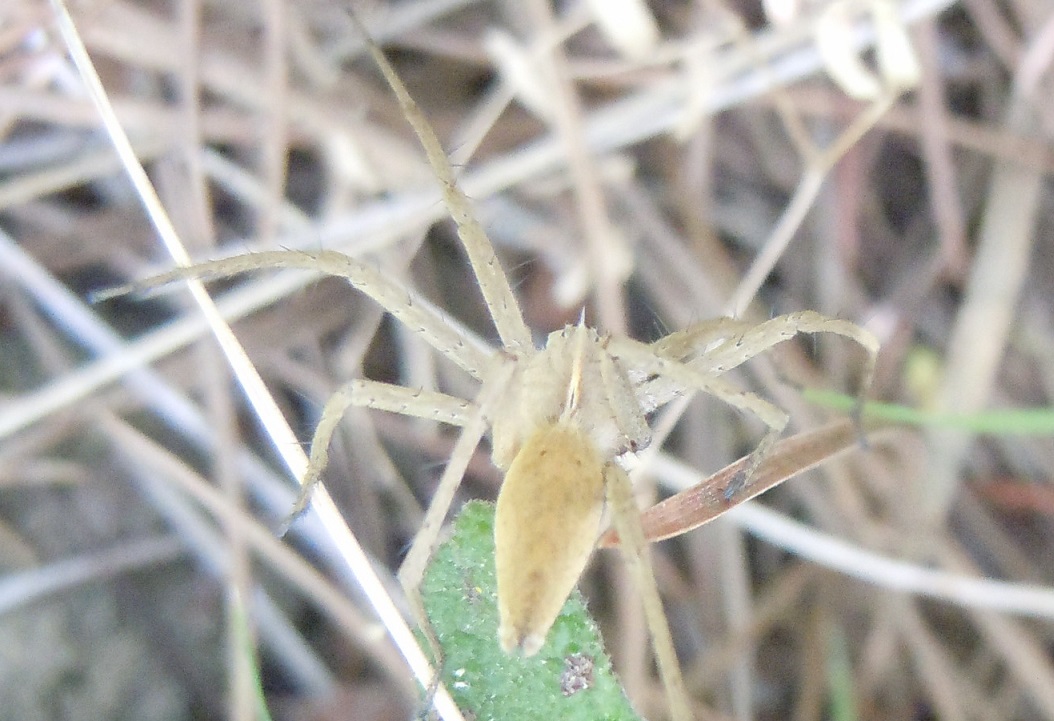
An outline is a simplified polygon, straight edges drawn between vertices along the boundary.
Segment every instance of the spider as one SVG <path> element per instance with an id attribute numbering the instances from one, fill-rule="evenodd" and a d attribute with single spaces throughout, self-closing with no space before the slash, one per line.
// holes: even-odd
<path id="1" fill-rule="evenodd" d="M 703 322 L 649 344 L 597 331 L 580 322 L 552 333 L 536 348 L 508 280 L 481 225 L 475 219 L 439 141 L 388 60 L 360 25 L 367 47 L 426 152 L 502 345 L 490 348 L 422 296 L 364 262 L 335 251 L 267 251 L 179 268 L 112 292 L 139 291 L 189 277 L 221 277 L 264 268 L 303 268 L 346 279 L 434 348 L 479 381 L 481 390 L 473 401 L 364 379 L 350 380 L 327 401 L 312 440 L 310 464 L 294 514 L 305 508 L 311 488 L 328 462 L 327 447 L 344 412 L 354 405 L 431 419 L 463 427 L 422 524 L 398 576 L 413 600 L 470 456 L 490 426 L 493 463 L 506 474 L 497 500 L 495 535 L 500 624 L 498 641 L 507 653 L 536 654 L 597 544 L 606 502 L 633 575 L 641 591 L 656 656 L 675 720 L 686 721 L 692 717 L 653 575 L 624 459 L 647 446 L 652 438 L 646 415 L 675 398 L 702 391 L 760 419 L 769 430 L 724 492 L 729 503 L 746 486 L 789 421 L 786 413 L 771 403 L 724 380 L 721 374 L 801 333 L 830 333 L 846 337 L 867 351 L 861 398 L 873 375 L 879 342 L 856 324 L 807 311 L 781 316 L 757 325 L 727 317 Z"/>

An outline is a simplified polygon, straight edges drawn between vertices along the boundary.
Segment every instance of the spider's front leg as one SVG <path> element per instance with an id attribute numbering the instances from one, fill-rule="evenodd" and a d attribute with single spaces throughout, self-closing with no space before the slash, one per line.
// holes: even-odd
<path id="1" fill-rule="evenodd" d="M 725 496 L 728 501 L 753 478 L 765 457 L 776 442 L 790 420 L 788 414 L 777 406 L 748 391 L 740 390 L 720 377 L 716 372 L 703 370 L 692 363 L 681 363 L 656 353 L 654 347 L 626 338 L 611 339 L 611 351 L 628 366 L 657 378 L 652 383 L 660 382 L 676 390 L 664 402 L 684 393 L 705 392 L 742 411 L 754 415 L 767 426 L 768 432 L 749 457 L 749 462 L 743 471 L 733 478 L 725 490 Z"/>
<path id="2" fill-rule="evenodd" d="M 801 311 L 773 318 L 756 325 L 729 318 L 708 320 L 672 334 L 648 346 L 654 354 L 694 372 L 695 382 L 687 383 L 683 372 L 652 371 L 657 376 L 642 384 L 638 392 L 647 411 L 660 406 L 689 389 L 703 390 L 742 410 L 749 411 L 766 423 L 770 430 L 752 454 L 745 470 L 736 475 L 724 491 L 728 501 L 750 482 L 765 456 L 775 443 L 787 422 L 786 413 L 754 395 L 737 390 L 719 381 L 718 376 L 800 334 L 828 333 L 845 337 L 863 348 L 867 355 L 853 415 L 861 440 L 865 438 L 861 423 L 862 409 L 875 372 L 879 343 L 872 333 L 849 321 L 828 317 L 814 311 Z"/>
<path id="3" fill-rule="evenodd" d="M 825 333 L 842 336 L 854 342 L 866 352 L 865 365 L 860 377 L 856 403 L 851 413 L 851 419 L 856 427 L 861 445 L 867 446 L 862 417 L 865 402 L 875 374 L 880 343 L 877 338 L 868 330 L 852 322 L 823 315 L 814 311 L 801 311 L 776 317 L 751 328 L 732 342 L 722 344 L 699 357 L 697 365 L 722 372 L 735 367 L 784 341 L 789 340 L 800 334 L 816 334 Z"/>
<path id="4" fill-rule="evenodd" d="M 860 346 L 867 354 L 866 365 L 861 377 L 858 397 L 861 405 L 873 379 L 879 346 L 878 340 L 871 332 L 852 322 L 823 315 L 814 311 L 802 311 L 776 317 L 758 324 L 725 317 L 701 321 L 683 330 L 674 332 L 650 345 L 655 353 L 671 360 L 688 364 L 702 372 L 720 374 L 733 369 L 750 359 L 800 334 L 828 333 L 845 337 Z M 655 407 L 671 400 L 677 394 L 668 379 L 656 378 L 648 383 L 641 393 L 655 397 Z"/>
<path id="5" fill-rule="evenodd" d="M 723 372 L 729 370 L 783 342 L 802 334 L 817 334 L 824 333 L 842 336 L 859 345 L 868 354 L 861 378 L 858 396 L 861 405 L 873 379 L 880 342 L 870 331 L 850 321 L 829 317 L 814 311 L 800 311 L 776 317 L 748 328 L 729 340 L 701 354 L 697 361 L 693 363 L 702 369 Z"/>
<path id="6" fill-rule="evenodd" d="M 718 317 L 697 322 L 681 330 L 673 332 L 653 342 L 650 346 L 655 353 L 674 361 L 686 362 L 703 354 L 712 347 L 731 339 L 744 336 L 756 325 L 729 317 Z"/>

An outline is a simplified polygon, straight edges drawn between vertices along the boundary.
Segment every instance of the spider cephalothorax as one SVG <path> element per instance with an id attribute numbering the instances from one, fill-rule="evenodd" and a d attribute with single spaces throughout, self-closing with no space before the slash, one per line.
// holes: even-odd
<path id="1" fill-rule="evenodd" d="M 641 449 L 649 443 L 651 433 L 637 399 L 636 392 L 625 367 L 608 349 L 608 339 L 580 323 L 549 334 L 544 347 L 520 358 L 507 392 L 501 400 L 502 412 L 493 418 L 493 460 L 500 469 L 508 470 L 521 445 L 539 428 L 560 421 L 580 427 L 601 456 L 609 459 L 630 450 Z"/>

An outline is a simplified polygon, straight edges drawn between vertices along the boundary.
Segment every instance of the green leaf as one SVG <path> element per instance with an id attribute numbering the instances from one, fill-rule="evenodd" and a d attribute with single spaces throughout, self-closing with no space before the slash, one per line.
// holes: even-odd
<path id="1" fill-rule="evenodd" d="M 556 721 L 639 720 L 613 672 L 596 627 L 577 591 L 572 595 L 554 625 L 541 652 L 529 658 L 505 654 L 498 644 L 493 535 L 494 508 L 488 504 L 473 502 L 466 505 L 456 521 L 452 538 L 438 549 L 421 586 L 425 607 L 444 654 L 442 678 L 462 710 L 479 720 Z"/>

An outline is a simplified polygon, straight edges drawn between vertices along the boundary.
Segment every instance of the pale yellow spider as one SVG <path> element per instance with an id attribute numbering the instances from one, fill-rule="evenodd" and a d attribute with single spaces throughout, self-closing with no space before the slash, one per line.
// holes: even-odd
<path id="1" fill-rule="evenodd" d="M 179 278 L 223 276 L 264 268 L 304 268 L 344 278 L 482 384 L 474 403 L 435 393 L 359 379 L 346 383 L 326 404 L 312 441 L 310 464 L 298 510 L 307 502 L 308 491 L 327 463 L 327 446 L 344 412 L 351 404 L 432 419 L 464 427 L 427 513 L 398 577 L 413 599 L 468 460 L 490 425 L 494 463 L 506 474 L 498 499 L 495 534 L 500 622 L 499 642 L 507 652 L 536 653 L 589 559 L 600 534 L 605 498 L 640 590 L 673 718 L 683 721 L 692 717 L 650 565 L 623 458 L 649 445 L 651 434 L 646 415 L 674 398 L 702 391 L 759 418 L 769 429 L 742 473 L 725 489 L 728 500 L 747 483 L 787 423 L 787 414 L 772 404 L 723 380 L 721 374 L 798 333 L 835 333 L 856 342 L 868 353 L 862 381 L 866 390 L 873 373 L 879 343 L 869 332 L 854 324 L 807 311 L 778 317 L 757 325 L 726 318 L 701 323 L 650 344 L 603 334 L 580 323 L 550 334 L 541 348 L 536 347 L 494 250 L 459 187 L 439 141 L 381 51 L 371 42 L 367 45 L 427 153 L 501 341 L 501 348 L 488 347 L 416 292 L 365 263 L 335 251 L 270 251 L 205 263 L 169 272 L 114 292 L 157 286 Z"/>

